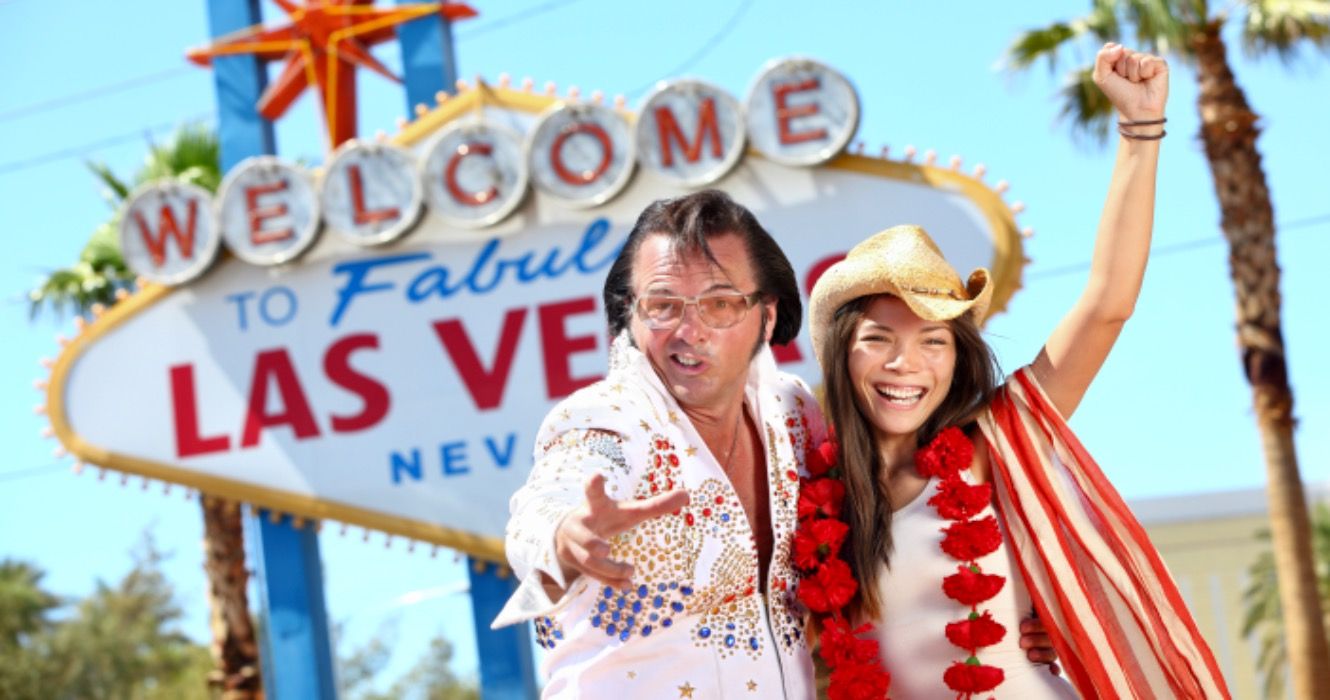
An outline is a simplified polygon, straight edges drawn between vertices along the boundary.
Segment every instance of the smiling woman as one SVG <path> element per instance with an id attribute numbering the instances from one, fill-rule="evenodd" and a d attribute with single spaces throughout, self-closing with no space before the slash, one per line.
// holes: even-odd
<path id="1" fill-rule="evenodd" d="M 847 564 L 858 586 L 834 602 L 800 595 L 821 619 L 823 657 L 831 668 L 832 697 L 861 682 L 865 665 L 881 664 L 890 675 L 893 695 L 911 698 L 971 697 L 1001 687 L 1000 694 L 1031 698 L 1124 696 L 1229 697 L 1222 675 L 1170 576 L 1135 518 L 1066 425 L 1133 310 L 1140 291 L 1153 225 L 1154 187 L 1169 73 L 1161 59 L 1109 44 L 1097 56 L 1095 80 L 1121 115 L 1119 154 L 1102 217 L 1088 286 L 1031 363 L 1001 385 L 990 348 L 977 331 L 992 298 L 989 274 L 980 268 L 963 281 L 921 227 L 897 225 L 860 243 L 821 277 L 811 293 L 812 335 L 824 373 L 829 421 L 842 448 L 836 465 L 827 465 L 817 481 L 844 479 L 845 562 L 838 542 L 804 561 L 803 574 L 821 583 Z M 1043 621 L 1075 687 L 1036 668 L 1008 629 L 1032 608 Z M 839 503 L 826 512 L 810 503 L 799 529 L 805 540 L 842 518 Z M 807 494 L 829 490 L 815 481 Z"/>

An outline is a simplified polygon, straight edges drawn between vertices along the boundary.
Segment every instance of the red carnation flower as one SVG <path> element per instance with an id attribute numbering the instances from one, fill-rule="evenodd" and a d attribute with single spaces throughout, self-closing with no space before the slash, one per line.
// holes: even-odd
<path id="1" fill-rule="evenodd" d="M 877 663 L 850 663 L 835 669 L 829 677 L 828 696 L 829 700 L 880 700 L 886 697 L 890 684 L 890 675 Z"/>
<path id="2" fill-rule="evenodd" d="M 1000 591 L 1006 581 L 1002 575 L 986 574 L 967 566 L 960 566 L 957 573 L 943 578 L 943 592 L 950 598 L 966 606 L 973 606 L 990 599 Z"/>
<path id="3" fill-rule="evenodd" d="M 813 522 L 810 529 L 818 542 L 820 549 L 824 548 L 824 556 L 833 556 L 838 554 L 850 527 L 840 520 L 828 518 Z"/>
<path id="4" fill-rule="evenodd" d="M 969 619 L 949 623 L 946 627 L 946 636 L 955 646 L 971 651 L 996 644 L 1004 638 L 1006 629 L 1003 625 L 993 619 L 990 612 L 986 611 L 981 615 L 972 613 Z"/>
<path id="5" fill-rule="evenodd" d="M 833 558 L 821 565 L 813 576 L 804 578 L 799 585 L 797 597 L 810 610 L 816 613 L 826 613 L 843 608 L 857 591 L 857 585 L 847 564 L 841 560 Z"/>
<path id="6" fill-rule="evenodd" d="M 949 688 L 959 693 L 979 693 L 991 690 L 1004 680 L 1004 672 L 999 668 L 976 663 L 964 662 L 956 662 L 944 672 L 944 681 Z"/>
<path id="7" fill-rule="evenodd" d="M 812 571 L 828 558 L 837 555 L 848 531 L 848 526 L 839 520 L 831 519 L 821 519 L 799 527 L 793 539 L 793 557 L 796 566 L 805 571 Z"/>
<path id="8" fill-rule="evenodd" d="M 820 640 L 820 653 L 824 661 L 833 669 L 848 663 L 866 663 L 876 660 L 878 653 L 878 641 L 871 639 L 863 639 L 856 636 L 871 630 L 871 625 L 865 624 L 854 630 L 850 630 L 848 623 L 838 617 L 828 617 L 823 620 L 822 633 Z"/>
<path id="9" fill-rule="evenodd" d="M 990 515 L 978 520 L 953 523 L 944 530 L 945 536 L 941 544 L 942 550 L 952 557 L 964 561 L 970 561 L 991 553 L 998 549 L 1002 541 L 996 518 Z"/>
<path id="10" fill-rule="evenodd" d="M 936 492 L 928 501 L 928 505 L 933 506 L 942 517 L 951 520 L 967 520 L 980 512 L 991 502 L 992 490 L 990 484 L 969 484 L 957 476 L 941 479 Z"/>
<path id="11" fill-rule="evenodd" d="M 801 522 L 819 513 L 828 518 L 839 518 L 845 493 L 844 484 L 839 479 L 823 478 L 802 483 L 797 509 L 797 517 Z"/>
<path id="12" fill-rule="evenodd" d="M 810 528 L 800 526 L 796 531 L 792 539 L 791 553 L 793 562 L 796 568 L 806 573 L 814 571 L 821 561 L 817 554 L 818 543 Z"/>
<path id="13" fill-rule="evenodd" d="M 973 458 L 973 445 L 968 437 L 960 429 L 953 426 L 942 431 L 930 444 L 916 452 L 915 461 L 918 472 L 925 477 L 947 477 L 959 470 L 970 466 Z"/>
<path id="14" fill-rule="evenodd" d="M 828 440 L 823 442 L 814 449 L 807 451 L 805 465 L 809 473 L 815 477 L 822 476 L 836 465 L 838 460 L 838 446 L 834 441 Z"/>

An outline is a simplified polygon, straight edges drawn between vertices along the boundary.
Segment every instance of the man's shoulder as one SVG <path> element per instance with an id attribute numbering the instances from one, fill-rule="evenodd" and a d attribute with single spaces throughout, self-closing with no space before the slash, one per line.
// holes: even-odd
<path id="1" fill-rule="evenodd" d="M 797 375 L 781 371 L 775 371 L 767 375 L 763 383 L 763 389 L 782 397 L 796 398 L 801 401 L 816 404 L 814 394 L 803 378 Z"/>
<path id="2" fill-rule="evenodd" d="M 541 431 L 542 437 L 574 430 L 593 430 L 626 434 L 635 426 L 643 413 L 650 410 L 650 395 L 644 383 L 618 373 L 613 373 L 605 378 L 579 389 L 563 399 L 551 409 L 544 419 Z"/>

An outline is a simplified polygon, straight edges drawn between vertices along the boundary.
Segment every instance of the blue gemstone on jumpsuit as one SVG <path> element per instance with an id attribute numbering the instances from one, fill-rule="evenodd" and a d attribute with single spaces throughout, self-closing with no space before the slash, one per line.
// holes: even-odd
<path id="1" fill-rule="evenodd" d="M 705 639 L 709 638 L 711 634 L 711 631 L 709 627 L 700 627 L 698 634 L 700 638 Z"/>
<path id="2" fill-rule="evenodd" d="M 640 585 L 637 591 L 638 597 L 646 597 L 649 591 L 648 587 L 645 585 Z"/>
<path id="3" fill-rule="evenodd" d="M 678 601 L 671 603 L 671 608 L 676 612 L 681 612 L 685 609 L 682 603 Z"/>
<path id="4" fill-rule="evenodd" d="M 735 644 L 735 637 L 732 635 L 726 635 L 724 641 L 726 646 L 732 648 Z"/>

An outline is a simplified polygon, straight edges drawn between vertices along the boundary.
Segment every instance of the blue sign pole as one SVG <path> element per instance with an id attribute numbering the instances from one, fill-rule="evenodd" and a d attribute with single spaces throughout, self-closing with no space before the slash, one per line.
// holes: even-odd
<path id="1" fill-rule="evenodd" d="M 263 512 L 250 520 L 260 593 L 263 637 L 261 651 L 265 697 L 274 700 L 335 699 L 335 690 L 317 535 L 313 527 L 295 529 L 286 516 L 273 523 Z M 212 63 L 218 106 L 218 131 L 222 172 L 228 171 L 247 157 L 275 153 L 275 142 L 272 125 L 257 112 L 257 102 L 266 85 L 266 71 L 257 57 L 252 55 L 214 56 Z M 208 0 L 209 32 L 214 39 L 262 22 L 259 0 Z"/>
<path id="2" fill-rule="evenodd" d="M 529 624 L 514 625 L 494 631 L 489 627 L 516 588 L 516 581 L 511 573 L 501 571 L 497 565 L 468 558 L 473 615 L 478 653 L 481 663 L 481 697 L 487 700 L 526 700 L 537 697 L 536 677 Z"/>
<path id="3" fill-rule="evenodd" d="M 502 577 L 497 566 L 468 557 L 474 625 L 481 668 L 481 696 L 487 700 L 525 700 L 537 696 L 536 679 L 529 625 L 512 626 L 501 630 L 491 630 L 489 626 L 517 586 L 512 576 Z M 411 117 L 417 104 L 434 105 L 437 92 L 451 92 L 458 78 L 450 23 L 438 14 L 410 21 L 398 28 L 407 98 L 407 115 Z M 415 0 L 398 0 L 400 5 Z"/>
<path id="4" fill-rule="evenodd" d="M 401 51 L 408 109 L 407 116 L 411 119 L 416 104 L 434 105 L 438 91 L 452 92 L 457 81 L 457 69 L 451 25 L 443 16 L 435 14 L 419 18 L 398 26 L 397 35 Z M 415 4 L 419 0 L 397 0 L 397 4 Z"/>
<path id="5" fill-rule="evenodd" d="M 257 112 L 257 102 L 267 83 L 265 70 L 258 57 L 251 54 L 239 54 L 211 58 L 218 111 L 218 133 L 220 144 L 221 169 L 224 173 L 249 156 L 275 153 L 275 141 L 272 125 Z M 261 23 L 259 0 L 208 0 L 209 30 L 213 39 Z"/>
<path id="6" fill-rule="evenodd" d="M 262 649 L 265 697 L 277 700 L 336 700 L 331 644 L 327 622 L 317 533 L 311 523 L 302 528 L 294 527 L 290 516 L 278 516 L 261 509 L 251 520 L 257 552 L 257 576 L 261 590 L 263 629 Z"/>

